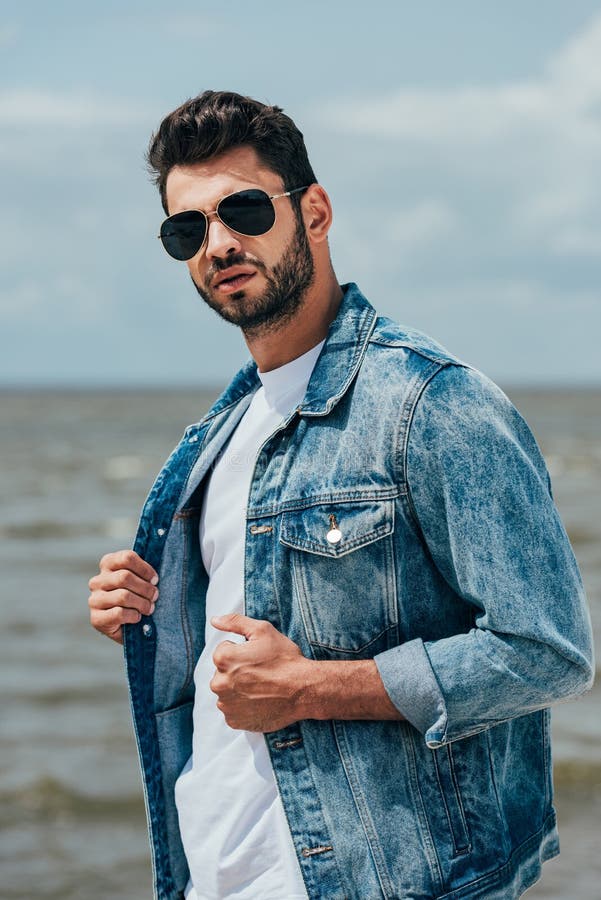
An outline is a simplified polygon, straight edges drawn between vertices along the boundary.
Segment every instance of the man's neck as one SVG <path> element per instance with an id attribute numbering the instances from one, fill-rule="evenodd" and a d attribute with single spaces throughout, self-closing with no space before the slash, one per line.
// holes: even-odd
<path id="1" fill-rule="evenodd" d="M 330 325 L 337 312 L 344 293 L 332 272 L 332 278 L 326 283 L 316 284 L 310 288 L 295 316 L 277 328 L 259 334 L 245 333 L 245 339 L 250 352 L 257 364 L 259 371 L 266 372 L 279 367 L 304 354 L 326 337 Z"/>

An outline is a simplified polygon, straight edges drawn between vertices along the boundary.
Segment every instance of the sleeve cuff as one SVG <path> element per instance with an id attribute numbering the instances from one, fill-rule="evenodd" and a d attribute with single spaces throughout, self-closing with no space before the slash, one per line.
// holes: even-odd
<path id="1" fill-rule="evenodd" d="M 446 743 L 447 717 L 446 704 L 422 640 L 417 638 L 376 655 L 374 659 L 386 691 L 395 707 L 425 738 L 427 746 L 434 749 Z"/>

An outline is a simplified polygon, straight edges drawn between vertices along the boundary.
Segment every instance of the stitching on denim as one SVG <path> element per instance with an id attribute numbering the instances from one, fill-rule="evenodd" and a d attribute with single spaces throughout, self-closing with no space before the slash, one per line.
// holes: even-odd
<path id="1" fill-rule="evenodd" d="M 398 629 L 398 620 L 389 623 L 375 636 L 358 648 L 349 648 L 332 645 L 317 639 L 318 633 L 314 616 L 311 608 L 309 587 L 306 578 L 303 557 L 291 553 L 292 573 L 292 578 L 306 635 L 314 657 L 313 649 L 316 648 L 356 655 L 365 652 L 366 648 L 378 641 L 383 634 L 390 630 L 393 626 Z M 288 546 L 280 534 L 280 542 L 286 546 Z M 304 550 L 293 547 L 298 552 L 303 554 Z M 326 559 L 326 554 L 321 556 Z M 334 559 L 328 555 L 328 558 Z"/>
<path id="2" fill-rule="evenodd" d="M 417 814 L 417 824 L 424 848 L 424 852 L 434 884 L 438 885 L 439 890 L 443 890 L 444 882 L 441 867 L 426 810 L 426 805 L 422 794 L 417 769 L 414 730 L 410 723 L 398 722 L 398 727 L 401 738 L 401 744 L 405 749 L 409 775 L 417 805 L 422 815 Z"/>
<path id="3" fill-rule="evenodd" d="M 409 350 L 429 361 L 438 363 L 442 365 L 446 365 L 455 362 L 447 356 L 440 355 L 426 348 L 418 347 L 409 340 L 395 339 L 388 339 L 375 334 L 370 337 L 370 343 L 378 344 L 384 346 L 396 348 L 404 348 Z"/>
<path id="4" fill-rule="evenodd" d="M 294 549 L 307 550 L 312 551 L 323 557 L 333 559 L 338 559 L 346 555 L 353 550 L 368 546 L 376 541 L 393 533 L 394 529 L 394 522 L 386 522 L 366 534 L 353 539 L 345 541 L 344 548 L 344 552 L 337 551 L 334 547 L 330 550 L 325 545 L 309 539 L 299 537 L 291 538 L 286 538 L 281 533 L 280 540 L 283 544 Z"/>
<path id="5" fill-rule="evenodd" d="M 377 314 L 373 307 L 368 305 L 345 317 L 346 322 L 352 319 L 359 324 L 354 329 L 355 333 L 353 358 L 348 368 L 347 377 L 337 391 L 326 400 L 324 408 L 319 410 L 301 408 L 301 414 L 311 416 L 328 414 L 346 392 L 354 379 L 369 345 L 369 340 L 375 326 Z M 336 347 L 336 336 L 333 336 L 333 346 Z M 324 402 L 319 400 L 313 401 L 309 400 L 309 404 L 313 402 Z"/>
<path id="6" fill-rule="evenodd" d="M 357 654 L 364 653 L 366 649 L 377 641 L 388 631 L 393 628 L 393 624 L 385 627 L 373 638 L 357 649 L 352 649 L 345 647 L 340 647 L 315 640 L 311 640 L 312 645 L 320 648 L 348 654 Z"/>
<path id="7" fill-rule="evenodd" d="M 175 712 L 179 712 L 187 708 L 193 706 L 194 700 L 189 700 L 182 704 L 171 706 L 164 710 L 159 711 L 154 713 L 155 718 L 159 720 Z"/>
<path id="8" fill-rule="evenodd" d="M 434 767 L 439 788 L 439 792 L 441 797 L 446 816 L 449 830 L 453 845 L 453 859 L 461 854 L 463 848 L 459 848 L 457 843 L 453 821 L 449 807 L 445 790 L 444 790 L 442 777 L 440 771 L 437 753 L 442 752 L 447 748 L 444 747 L 439 750 L 432 750 Z"/>
<path id="9" fill-rule="evenodd" d="M 318 817 L 320 822 L 319 829 L 323 840 L 330 840 L 326 835 L 327 824 L 324 815 L 323 808 L 305 746 L 303 741 L 303 745 L 299 745 L 299 752 L 304 754 L 304 765 L 307 778 L 310 782 L 310 790 L 315 807 L 311 814 Z M 278 773 L 282 767 L 282 759 L 278 754 L 274 756 L 266 735 L 264 735 L 267 747 L 270 754 L 275 775 L 278 792 L 282 798 L 282 805 L 288 826 L 294 839 L 295 833 L 300 837 L 297 832 L 293 831 L 293 823 L 289 815 L 289 811 L 282 795 L 281 786 L 279 782 Z M 338 858 L 334 852 L 333 858 L 327 860 L 331 869 L 328 877 L 335 876 L 341 889 L 344 884 Z M 314 888 L 319 891 L 319 881 L 316 881 L 312 871 L 308 876 L 313 883 L 310 887 L 310 892 Z M 343 893 L 339 894 L 337 890 L 332 892 L 333 900 L 339 897 L 347 900 Z M 303 724 L 299 723 L 302 732 Z M 298 865 L 302 865 L 300 859 Z"/>
<path id="10" fill-rule="evenodd" d="M 547 817 L 540 828 L 515 848 L 505 863 L 491 873 L 487 873 L 451 891 L 438 896 L 435 900 L 459 900 L 463 897 L 468 897 L 474 887 L 493 885 L 500 885 L 502 877 L 505 873 L 514 869 L 513 874 L 517 876 L 519 872 L 515 870 L 515 860 L 522 858 L 524 854 L 530 847 L 534 847 L 534 855 L 538 858 L 540 839 L 543 834 L 550 831 L 555 825 L 555 813 L 551 812 Z"/>
<path id="11" fill-rule="evenodd" d="M 392 541 L 387 541 L 384 546 L 384 551 L 387 557 L 385 565 L 385 570 L 390 574 L 385 582 L 387 586 L 387 602 L 388 606 L 387 617 L 390 622 L 393 640 L 388 642 L 388 647 L 398 646 L 402 642 L 400 632 L 398 595 L 397 588 L 397 577 L 396 554 L 395 554 Z M 393 532 L 394 530 L 394 524 L 395 510 L 393 505 L 392 513 L 393 517 Z M 388 585 L 392 585 L 392 589 L 389 589 Z"/>
<path id="12" fill-rule="evenodd" d="M 250 392 L 255 392 L 253 388 L 259 389 L 260 385 L 260 380 L 256 372 L 256 364 L 249 360 L 246 366 L 239 370 L 234 376 L 233 382 L 244 373 L 245 379 L 255 374 L 255 377 L 245 390 L 241 393 L 234 397 L 232 401 L 217 409 L 213 409 L 219 402 L 220 398 L 218 397 L 212 407 L 198 424 L 199 427 L 208 422 L 212 422 L 215 417 L 230 409 L 238 403 Z"/>
<path id="13" fill-rule="evenodd" d="M 194 670 L 193 655 L 193 639 L 190 633 L 190 625 L 187 608 L 186 597 L 187 593 L 186 588 L 188 584 L 189 558 L 190 547 L 189 549 L 190 536 L 186 527 L 187 523 L 183 525 L 184 531 L 184 545 L 183 574 L 179 600 L 180 610 L 180 619 L 185 646 L 186 660 L 186 671 L 183 684 L 178 694 L 178 698 L 182 696 L 186 689 L 193 679 Z"/>
<path id="14" fill-rule="evenodd" d="M 387 867 L 385 855 L 379 842 L 378 834 L 369 810 L 369 805 L 364 798 L 359 779 L 356 775 L 346 736 L 346 729 L 344 723 L 334 720 L 331 725 L 338 750 L 357 811 L 361 820 L 367 841 L 373 860 L 374 866 L 384 897 L 394 899 L 395 891 Z"/>
<path id="15" fill-rule="evenodd" d="M 315 657 L 313 650 L 315 645 L 311 636 L 316 634 L 315 625 L 310 604 L 308 600 L 309 593 L 304 574 L 304 568 L 299 560 L 293 556 L 291 561 L 292 563 L 292 574 L 293 584 L 296 590 L 300 611 L 307 639 L 311 648 L 312 655 Z"/>
<path id="16" fill-rule="evenodd" d="M 402 412 L 406 412 L 406 416 L 401 418 L 399 425 L 398 465 L 401 470 L 399 474 L 402 482 L 406 484 L 407 490 L 407 500 L 410 512 L 418 532 L 425 544 L 425 538 L 410 491 L 408 464 L 408 448 L 411 430 L 417 405 L 424 393 L 426 388 L 438 373 L 445 370 L 449 364 L 445 366 L 432 363 L 421 375 L 421 380 L 416 379 L 414 383 L 415 391 L 414 396 L 409 396 Z"/>
<path id="17" fill-rule="evenodd" d="M 396 498 L 406 493 L 406 489 L 399 485 L 394 485 L 388 488 L 377 490 L 345 490 L 313 495 L 305 498 L 293 498 L 289 500 L 261 507 L 248 507 L 247 512 L 248 518 L 254 518 L 269 517 L 287 512 L 308 509 L 314 506 L 328 504 L 338 504 L 367 501 L 382 501 Z"/>
<path id="18" fill-rule="evenodd" d="M 541 735 L 542 745 L 544 780 L 545 802 L 545 808 L 548 808 L 552 802 L 552 773 L 550 749 L 550 736 L 549 732 L 550 716 L 550 709 L 546 708 L 541 710 L 542 722 L 542 737 Z"/>
<path id="19" fill-rule="evenodd" d="M 451 745 L 447 744 L 445 748 L 447 753 L 453 786 L 465 835 L 466 844 L 458 849 L 458 855 L 471 852 L 471 838 L 467 823 L 463 801 L 457 778 L 456 773 L 453 755 L 453 749 Z"/>
<path id="20" fill-rule="evenodd" d="M 492 748 L 490 738 L 490 729 L 485 729 L 483 736 L 486 743 L 486 747 L 489 764 L 490 777 L 495 797 L 499 820 L 502 824 L 504 822 L 504 818 L 502 814 L 502 810 L 494 767 L 494 763 L 492 753 Z"/>

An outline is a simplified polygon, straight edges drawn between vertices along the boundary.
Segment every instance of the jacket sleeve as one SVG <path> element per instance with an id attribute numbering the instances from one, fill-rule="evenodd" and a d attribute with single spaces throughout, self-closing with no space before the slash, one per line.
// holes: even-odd
<path id="1" fill-rule="evenodd" d="M 526 423 L 499 388 L 474 369 L 452 364 L 436 372 L 415 404 L 406 442 L 406 467 L 409 499 L 415 521 L 435 565 L 461 602 L 472 605 L 474 625 L 469 631 L 436 640 L 413 639 L 374 658 L 388 694 L 401 713 L 424 735 L 427 745 L 434 748 L 586 691 L 593 684 L 593 658 L 591 625 L 577 564 L 551 494 L 549 477 L 538 446 Z"/>

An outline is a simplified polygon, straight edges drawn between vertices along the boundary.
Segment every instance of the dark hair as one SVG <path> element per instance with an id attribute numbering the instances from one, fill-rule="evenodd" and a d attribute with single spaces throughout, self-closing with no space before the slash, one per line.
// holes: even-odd
<path id="1" fill-rule="evenodd" d="M 271 106 L 233 92 L 207 90 L 195 98 L 188 100 L 164 118 L 157 132 L 152 135 L 146 157 L 149 171 L 159 190 L 164 210 L 168 214 L 166 198 L 166 181 L 170 170 L 176 165 L 190 165 L 210 159 L 235 147 L 250 146 L 254 148 L 263 164 L 282 178 L 285 191 L 314 183 L 316 178 L 309 161 L 302 134 L 292 120 L 278 106 Z M 300 193 L 290 197 L 297 214 L 300 208 Z"/>

